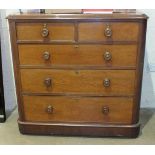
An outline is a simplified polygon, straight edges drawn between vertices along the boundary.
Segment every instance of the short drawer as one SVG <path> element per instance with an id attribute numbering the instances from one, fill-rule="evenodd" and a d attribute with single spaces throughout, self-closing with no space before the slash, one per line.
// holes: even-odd
<path id="1" fill-rule="evenodd" d="M 19 53 L 20 65 L 44 65 L 48 66 L 53 65 L 74 65 L 95 66 L 108 66 L 108 67 L 112 66 L 117 67 L 122 66 L 124 67 L 129 66 L 133 67 L 136 65 L 137 51 L 137 45 L 18 45 Z"/>
<path id="2" fill-rule="evenodd" d="M 18 23 L 16 27 L 17 31 L 17 38 L 18 40 L 35 41 L 53 40 L 65 41 L 63 40 L 72 41 L 74 40 L 74 24 L 70 23 Z"/>
<path id="3" fill-rule="evenodd" d="M 132 98 L 124 97 L 119 98 L 119 97 L 86 97 L 74 97 L 56 96 L 23 96 L 24 109 L 24 113 L 25 119 L 26 121 L 53 122 L 77 122 L 84 123 L 88 122 L 101 123 L 128 124 L 132 123 L 132 116 L 133 100 Z"/>
<path id="4" fill-rule="evenodd" d="M 79 41 L 105 41 L 109 40 L 114 41 L 137 41 L 138 39 L 139 28 L 139 24 L 138 23 L 130 22 L 112 22 L 108 23 L 100 22 L 88 22 L 90 23 L 84 22 L 86 23 L 79 23 Z"/>
<path id="5" fill-rule="evenodd" d="M 21 74 L 22 90 L 24 92 L 45 93 L 71 93 L 92 94 L 113 95 L 133 95 L 134 93 L 135 71 L 133 70 L 69 70 L 43 69 L 22 69 L 20 70 Z"/>

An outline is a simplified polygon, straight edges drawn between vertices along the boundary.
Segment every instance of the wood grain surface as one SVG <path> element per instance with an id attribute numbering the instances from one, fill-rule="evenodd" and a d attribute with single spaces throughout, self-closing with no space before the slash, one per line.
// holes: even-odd
<path id="1" fill-rule="evenodd" d="M 23 92 L 29 92 L 46 93 L 50 92 L 57 93 L 83 93 L 96 94 L 115 95 L 133 95 L 134 93 L 134 89 L 135 71 L 133 70 L 80 70 L 66 70 L 36 69 L 21 69 L 21 73 L 22 89 Z M 46 87 L 44 83 L 44 80 L 48 78 L 51 78 L 52 83 L 50 87 Z M 104 87 L 103 83 L 105 78 L 111 79 L 110 80 L 110 86 L 108 87 Z"/>
<path id="2" fill-rule="evenodd" d="M 36 45 L 38 44 L 33 45 L 29 44 L 30 45 L 18 45 L 19 55 L 20 65 L 44 65 L 48 66 L 55 65 L 69 65 L 74 66 L 72 65 L 94 66 L 98 66 L 117 67 L 124 67 L 128 66 L 131 67 L 135 67 L 136 65 L 137 51 L 137 45 L 90 45 L 92 44 L 84 45 Z M 107 51 L 111 54 L 111 60 L 107 61 L 104 58 L 104 56 Z M 44 59 L 43 56 L 46 51 L 50 54 L 50 58 L 47 60 Z"/>
<path id="3" fill-rule="evenodd" d="M 139 24 L 135 22 L 136 23 L 127 22 L 123 23 L 115 22 L 117 23 L 106 22 L 108 23 L 100 22 L 91 22 L 91 24 L 89 23 L 79 23 L 79 40 L 82 41 L 93 41 L 91 40 L 100 41 L 110 40 L 115 41 L 136 41 L 138 40 Z M 109 24 L 112 31 L 112 36 L 108 38 L 106 36 L 105 38 L 104 32 L 106 28 L 106 24 Z"/>
<path id="4" fill-rule="evenodd" d="M 41 96 L 43 97 L 37 96 L 23 96 L 24 106 L 24 111 L 26 121 L 30 121 L 49 122 L 80 122 L 103 123 L 112 124 L 110 123 L 119 124 L 130 124 L 132 119 L 133 98 L 123 97 L 118 98 L 112 97 L 111 98 L 107 97 L 81 97 L 83 98 L 77 97 L 57 96 L 53 97 Z M 105 115 L 102 111 L 103 107 L 108 107 L 109 109 L 109 113 Z M 53 112 L 51 113 L 47 113 L 47 109 L 48 105 L 53 107 Z"/>
<path id="5" fill-rule="evenodd" d="M 74 40 L 74 24 L 72 23 L 49 23 L 47 24 L 47 28 L 49 32 L 49 34 L 47 38 L 42 37 L 41 33 L 43 29 L 43 25 L 47 23 L 20 23 L 16 25 L 17 31 L 17 39 L 20 40 Z"/>

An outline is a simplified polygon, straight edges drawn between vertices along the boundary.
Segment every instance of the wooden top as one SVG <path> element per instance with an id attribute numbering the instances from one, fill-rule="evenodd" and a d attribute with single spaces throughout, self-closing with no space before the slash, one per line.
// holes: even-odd
<path id="1" fill-rule="evenodd" d="M 104 14 L 81 14 L 83 13 L 79 14 L 41 14 L 37 13 L 31 14 L 30 13 L 18 14 L 10 15 L 6 18 L 10 20 L 11 19 L 15 20 L 22 19 L 29 19 L 36 20 L 41 19 L 39 20 L 46 19 L 74 19 L 78 20 L 79 18 L 79 20 L 92 19 L 107 20 L 112 19 L 116 20 L 119 19 L 117 20 L 125 19 L 130 20 L 147 19 L 148 17 L 148 16 L 144 14 L 140 13 L 136 13 L 138 12 L 134 13 L 120 13 Z"/>

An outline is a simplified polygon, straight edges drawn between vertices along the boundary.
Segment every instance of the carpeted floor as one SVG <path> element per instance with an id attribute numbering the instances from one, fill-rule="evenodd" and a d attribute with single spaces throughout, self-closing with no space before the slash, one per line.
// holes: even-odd
<path id="1" fill-rule="evenodd" d="M 155 110 L 153 109 L 142 109 L 141 112 L 142 133 L 140 134 L 138 138 L 134 139 L 120 138 L 102 138 L 74 137 L 53 136 L 43 136 L 23 135 L 19 133 L 17 122 L 18 114 L 16 109 L 10 116 L 5 123 L 1 123 L 0 126 L 0 144 L 25 144 L 23 145 L 30 144 L 28 145 L 37 144 L 43 144 L 47 145 L 52 144 L 60 145 L 71 144 L 69 145 L 76 144 L 74 145 L 96 144 L 100 145 L 105 144 L 111 144 L 109 145 L 118 144 L 155 144 Z"/>

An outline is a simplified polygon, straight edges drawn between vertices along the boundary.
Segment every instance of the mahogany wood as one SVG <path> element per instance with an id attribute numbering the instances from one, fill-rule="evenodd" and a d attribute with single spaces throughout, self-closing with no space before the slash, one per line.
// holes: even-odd
<path id="1" fill-rule="evenodd" d="M 46 66 L 61 65 L 61 66 L 68 65 L 73 65 L 96 66 L 117 67 L 122 66 L 127 67 L 125 66 L 135 67 L 136 65 L 137 51 L 137 45 L 38 45 L 34 44 L 36 45 L 18 45 L 19 55 L 20 65 L 42 65 Z M 108 61 L 104 59 L 104 56 L 107 50 L 111 55 L 112 56 L 111 60 Z M 49 59 L 47 60 L 44 59 L 43 56 L 45 52 L 48 52 L 50 55 Z"/>
<path id="2" fill-rule="evenodd" d="M 135 71 L 131 70 L 116 70 L 118 71 L 112 70 L 59 70 L 51 69 L 53 70 L 47 69 L 22 69 L 20 70 L 21 74 L 21 78 L 22 88 L 23 92 L 31 92 L 44 93 L 48 92 L 59 93 L 79 93 L 87 93 L 91 94 L 96 93 L 100 94 L 113 95 L 133 95 L 134 93 L 134 87 Z M 51 84 L 48 88 L 44 83 L 44 80 L 48 78 L 52 79 L 51 80 Z M 109 87 L 105 87 L 104 85 L 104 81 L 107 77 L 110 81 L 110 85 Z"/>
<path id="3" fill-rule="evenodd" d="M 111 125 L 93 124 L 89 124 L 83 123 L 85 124 L 78 123 L 74 124 L 76 123 L 46 123 L 24 122 L 18 121 L 19 129 L 21 133 L 26 134 L 34 134 L 53 135 L 62 135 L 67 136 L 65 135 L 72 136 L 82 136 L 107 137 L 124 137 L 135 138 L 138 136 L 140 129 L 140 124 L 128 125 Z"/>
<path id="4" fill-rule="evenodd" d="M 51 97 L 43 96 L 40 97 L 36 96 L 25 96 L 23 97 L 24 103 L 24 107 L 25 121 L 44 122 L 77 122 L 86 123 L 84 122 L 94 123 L 119 124 L 131 124 L 132 111 L 133 103 L 133 98 L 125 97 L 121 97 L 116 99 L 115 97 L 82 97 L 74 96 L 70 97 L 66 96 L 55 96 Z M 52 106 L 53 108 L 53 112 L 49 113 L 47 111 L 48 106 Z M 102 109 L 105 108 L 109 108 L 109 112 L 104 114 Z"/>
<path id="5" fill-rule="evenodd" d="M 79 40 L 82 41 L 90 41 L 94 40 L 99 41 L 111 40 L 116 41 L 137 41 L 138 37 L 138 30 L 139 26 L 138 23 L 124 22 L 126 23 L 114 23 L 106 22 L 108 23 L 98 22 L 91 22 L 91 25 L 89 21 L 89 23 L 79 23 Z M 105 30 L 107 26 L 106 25 L 106 24 L 110 25 L 110 29 L 112 30 L 112 36 L 110 37 L 106 37 L 104 33 Z"/>
<path id="6" fill-rule="evenodd" d="M 117 13 L 113 14 L 64 14 L 54 15 L 32 14 L 12 15 L 8 16 L 10 26 L 10 30 L 15 77 L 19 112 L 19 128 L 21 133 L 36 134 L 51 134 L 97 136 L 116 136 L 137 137 L 139 133 L 139 115 L 142 75 L 144 57 L 147 16 L 143 14 L 135 13 Z M 110 60 L 105 60 L 105 53 L 110 52 Z M 105 31 L 109 36 L 109 37 L 105 35 Z"/>
<path id="7" fill-rule="evenodd" d="M 16 25 L 17 31 L 17 39 L 20 40 L 72 40 L 70 41 L 74 40 L 74 24 L 72 23 L 57 23 L 47 24 L 47 28 L 49 32 L 49 34 L 48 36 L 44 38 L 41 34 L 44 27 L 42 26 L 47 23 L 20 23 Z"/>

